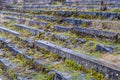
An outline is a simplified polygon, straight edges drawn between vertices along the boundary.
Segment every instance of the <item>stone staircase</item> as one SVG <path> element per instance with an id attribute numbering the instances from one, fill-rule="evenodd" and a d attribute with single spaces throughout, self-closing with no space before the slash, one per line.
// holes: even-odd
<path id="1" fill-rule="evenodd" d="M 4 79 L 11 80 L 63 80 L 119 80 L 120 78 L 120 58 L 119 60 L 120 54 L 120 26 L 116 26 L 115 30 L 113 27 L 108 26 L 104 29 L 102 25 L 99 29 L 96 24 L 93 27 L 93 22 L 100 23 L 118 24 L 119 25 L 119 13 L 103 12 L 83 12 L 69 11 L 69 9 L 64 11 L 56 10 L 49 10 L 49 8 L 45 6 L 42 6 L 47 10 L 43 10 L 42 11 L 40 6 L 39 8 L 40 10 L 35 10 L 23 9 L 25 8 L 20 9 L 16 7 L 15 9 L 4 10 L 0 12 L 1 17 L 0 28 L 0 68 L 1 72 L 0 73 L 0 77 L 4 80 Z M 109 20 L 112 16 L 112 20 L 107 21 L 108 18 Z"/>

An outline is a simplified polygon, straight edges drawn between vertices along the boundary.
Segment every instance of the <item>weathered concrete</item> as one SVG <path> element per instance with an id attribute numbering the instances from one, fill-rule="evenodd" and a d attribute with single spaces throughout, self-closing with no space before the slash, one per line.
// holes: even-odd
<path id="1" fill-rule="evenodd" d="M 3 27 L 0 27 L 0 31 L 2 31 L 10 33 L 16 36 L 19 36 L 20 34 L 18 32 L 11 30 L 8 29 Z"/>
<path id="2" fill-rule="evenodd" d="M 91 24 L 92 20 L 88 20 L 80 19 L 71 18 L 67 18 L 63 21 L 68 23 L 72 24 L 71 23 L 77 26 L 82 25 L 80 24 L 85 23 L 89 25 Z"/>
<path id="3" fill-rule="evenodd" d="M 103 51 L 113 53 L 113 48 L 109 47 L 105 47 L 103 44 L 97 44 L 96 47 L 96 51 Z"/>
<path id="4" fill-rule="evenodd" d="M 53 33 L 52 38 L 55 39 L 63 41 L 67 41 L 69 38 L 69 36 L 60 35 L 54 34 Z"/>
<path id="5" fill-rule="evenodd" d="M 8 68 L 10 64 L 8 64 L 9 62 L 10 61 L 6 60 L 3 58 L 4 59 L 0 59 L 0 64 L 2 64 L 2 67 L 0 68 L 6 69 L 4 70 L 8 69 Z"/>
<path id="6" fill-rule="evenodd" d="M 118 33 L 111 32 L 99 30 L 96 30 L 88 28 L 76 27 L 71 28 L 72 31 L 80 35 L 87 35 L 92 36 L 96 36 L 102 38 L 100 37 L 104 38 L 107 38 L 113 40 L 117 40 L 117 37 Z"/>
<path id="7" fill-rule="evenodd" d="M 32 66 L 36 67 L 39 66 L 43 66 L 45 69 L 46 70 L 49 72 L 51 72 L 51 71 L 55 73 L 55 76 L 53 76 L 54 80 L 70 80 L 71 76 L 65 76 L 64 73 L 61 72 L 56 70 L 52 70 L 48 71 L 50 69 L 47 69 L 47 66 L 45 61 L 37 60 L 33 60 L 33 58 L 32 57 L 27 55 L 23 53 L 17 48 L 16 48 L 10 44 L 5 41 L 8 41 L 4 38 L 0 37 L 0 42 L 2 42 L 6 48 L 7 48 L 11 51 L 14 56 L 19 55 L 20 55 L 27 59 L 28 61 L 32 61 L 34 65 Z M 9 64 L 8 63 L 4 63 L 6 62 L 2 59 L 0 59 L 0 64 L 1 62 L 4 66 L 6 70 L 9 66 Z"/>
<path id="8" fill-rule="evenodd" d="M 56 31 L 67 32 L 71 30 L 71 28 L 69 28 L 61 26 L 53 26 L 53 27 Z"/>
<path id="9" fill-rule="evenodd" d="M 32 25 L 36 25 L 36 24 L 41 26 L 44 27 L 48 24 L 50 23 L 45 22 L 41 22 L 30 20 L 24 18 L 20 18 L 22 19 L 16 17 L 10 16 L 6 16 L 3 18 L 13 20 L 20 22 L 20 20 L 22 20 L 27 21 L 25 20 L 29 21 L 29 24 Z"/>
<path id="10" fill-rule="evenodd" d="M 76 43 L 80 43 L 78 44 L 82 43 L 86 43 L 87 42 L 83 39 L 81 38 L 77 38 L 75 39 Z"/>
<path id="11" fill-rule="evenodd" d="M 112 63 L 107 62 L 103 60 L 104 61 L 100 61 L 99 57 L 98 59 L 97 59 L 81 53 L 75 52 L 70 49 L 65 48 L 58 46 L 55 45 L 46 41 L 38 40 L 39 41 L 35 41 L 35 45 L 40 48 L 43 48 L 57 54 L 63 58 L 69 59 L 74 61 L 78 64 L 84 66 L 86 68 L 92 68 L 97 71 L 105 75 L 105 77 L 111 80 L 118 80 L 119 77 L 120 79 L 120 67 L 119 67 Z"/>
<path id="12" fill-rule="evenodd" d="M 44 30 L 41 30 L 34 28 L 23 25 L 19 24 L 15 24 L 16 27 L 20 27 L 19 28 L 28 30 L 34 35 L 40 34 L 44 33 Z"/>

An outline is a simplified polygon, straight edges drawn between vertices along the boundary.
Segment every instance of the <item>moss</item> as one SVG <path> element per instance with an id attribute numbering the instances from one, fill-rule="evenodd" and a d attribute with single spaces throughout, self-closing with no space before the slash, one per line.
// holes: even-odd
<path id="1" fill-rule="evenodd" d="M 42 56 L 44 58 L 49 58 L 50 61 L 55 61 L 59 59 L 58 55 L 53 53 L 48 53 Z"/>
<path id="2" fill-rule="evenodd" d="M 7 76 L 10 80 L 14 80 L 17 79 L 17 75 L 14 71 L 10 70 L 7 70 L 6 72 Z"/>
<path id="3" fill-rule="evenodd" d="M 97 16 L 86 14 L 88 15 L 82 14 L 81 14 L 77 17 L 80 19 L 105 19 L 105 17 L 101 16 Z"/>
<path id="4" fill-rule="evenodd" d="M 117 38 L 117 43 L 120 44 L 120 37 L 118 40 Z"/>
<path id="5" fill-rule="evenodd" d="M 4 64 L 0 63 L 0 69 L 5 70 L 6 70 L 6 66 L 5 68 Z"/>
<path id="6" fill-rule="evenodd" d="M 118 9 L 113 9 L 107 11 L 109 12 L 120 12 L 120 8 L 116 8 Z"/>
<path id="7" fill-rule="evenodd" d="M 29 55 L 34 55 L 35 54 L 31 49 L 26 53 Z"/>
<path id="8" fill-rule="evenodd" d="M 30 64 L 30 60 L 29 62 L 23 55 L 19 54 L 17 54 L 16 58 L 21 60 L 22 61 L 21 65 L 24 66 L 26 66 Z"/>
<path id="9" fill-rule="evenodd" d="M 68 26 L 70 24 L 66 22 L 65 22 L 60 25 L 64 26 Z"/>
<path id="10" fill-rule="evenodd" d="M 57 12 L 51 12 L 53 13 L 50 15 L 55 16 L 57 15 Z"/>
<path id="11" fill-rule="evenodd" d="M 40 72 L 39 73 L 31 78 L 34 80 L 53 80 L 53 78 L 54 74 L 48 74 Z"/>
<path id="12" fill-rule="evenodd" d="M 92 69 L 86 69 L 82 66 L 80 66 L 75 62 L 71 60 L 65 60 L 65 62 L 68 66 L 72 66 L 73 68 L 87 73 L 88 75 L 86 78 L 86 80 L 88 80 L 93 77 L 94 78 L 97 80 L 105 80 L 105 76 L 102 74 L 97 72 Z"/>
<path id="13" fill-rule="evenodd" d="M 83 27 L 88 27 L 88 25 L 84 22 L 80 25 Z"/>
<path id="14" fill-rule="evenodd" d="M 73 62 L 75 61 L 69 60 L 65 60 L 65 63 L 69 66 L 71 66 L 75 68 L 75 69 L 79 69 L 79 65 L 78 67 L 77 63 Z"/>
<path id="15" fill-rule="evenodd" d="M 47 24 L 43 29 L 46 31 L 50 28 L 52 24 L 51 23 L 47 23 Z"/>

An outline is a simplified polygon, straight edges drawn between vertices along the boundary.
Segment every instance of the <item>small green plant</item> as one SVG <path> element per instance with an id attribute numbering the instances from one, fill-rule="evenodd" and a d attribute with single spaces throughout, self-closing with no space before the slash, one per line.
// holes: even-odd
<path id="1" fill-rule="evenodd" d="M 79 65 L 73 61 L 71 60 L 65 60 L 65 63 L 69 66 L 71 66 L 75 68 L 75 69 L 79 69 Z"/>
<path id="2" fill-rule="evenodd" d="M 118 40 L 117 38 L 117 43 L 120 44 L 120 37 Z"/>
<path id="3" fill-rule="evenodd" d="M 36 80 L 53 80 L 53 78 L 54 74 L 49 74 L 40 72 L 31 79 Z"/>
<path id="4" fill-rule="evenodd" d="M 83 27 L 88 27 L 88 25 L 84 22 L 80 25 Z"/>
<path id="5" fill-rule="evenodd" d="M 17 75 L 14 71 L 10 70 L 7 70 L 6 75 L 7 73 L 7 77 L 11 80 L 17 79 Z"/>
<path id="6" fill-rule="evenodd" d="M 120 8 L 116 8 L 118 9 L 113 9 L 107 11 L 111 12 L 120 12 Z"/>

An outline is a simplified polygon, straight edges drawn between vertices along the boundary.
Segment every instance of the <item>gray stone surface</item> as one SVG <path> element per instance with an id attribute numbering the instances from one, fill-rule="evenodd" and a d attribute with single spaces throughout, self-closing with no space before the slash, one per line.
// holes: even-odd
<path id="1" fill-rule="evenodd" d="M 86 41 L 81 38 L 77 38 L 75 39 L 77 43 L 86 43 Z"/>
<path id="2" fill-rule="evenodd" d="M 68 28 L 64 26 L 54 26 L 54 28 L 56 31 L 67 32 L 71 30 L 71 28 Z"/>
<path id="3" fill-rule="evenodd" d="M 23 29 L 29 30 L 31 33 L 31 34 L 35 35 L 44 33 L 44 30 L 41 30 L 34 28 L 23 25 L 19 24 L 15 24 L 15 26 L 20 28 Z"/>
<path id="4" fill-rule="evenodd" d="M 96 30 L 87 28 L 77 27 L 73 27 L 71 30 L 76 33 L 80 35 L 91 36 L 95 37 L 94 36 L 105 38 L 107 38 L 113 40 L 117 40 L 117 38 L 116 38 L 118 34 L 118 33 L 111 32 L 99 30 Z"/>
<path id="5" fill-rule="evenodd" d="M 114 52 L 114 48 L 117 48 L 113 46 L 109 46 L 107 47 L 102 44 L 97 44 L 96 47 L 96 51 L 103 51 L 113 53 Z"/>
<path id="6" fill-rule="evenodd" d="M 58 40 L 67 41 L 69 38 L 69 36 L 59 35 L 56 34 L 52 35 L 53 38 Z"/>
<path id="7" fill-rule="evenodd" d="M 53 70 L 55 71 L 52 71 L 56 73 L 54 77 L 54 80 L 71 80 L 71 76 L 68 76 L 67 73 L 59 72 L 61 71 Z"/>
<path id="8" fill-rule="evenodd" d="M 87 55 L 80 53 L 75 52 L 70 49 L 68 49 L 58 46 L 55 45 L 46 41 L 38 40 L 39 41 L 35 41 L 35 45 L 40 48 L 43 48 L 57 54 L 63 58 L 69 59 L 74 61 L 78 64 L 84 66 L 86 68 L 92 68 L 97 71 L 105 75 L 105 77 L 110 79 L 111 80 L 118 80 L 119 77 L 120 79 L 120 68 L 114 64 L 103 61 L 105 60 L 101 61 L 98 60 L 101 60 L 97 58 L 97 59 Z"/>
<path id="9" fill-rule="evenodd" d="M 2 31 L 10 33 L 16 36 L 19 36 L 20 34 L 18 32 L 11 30 L 8 29 L 3 27 L 0 27 L 0 31 Z"/>

